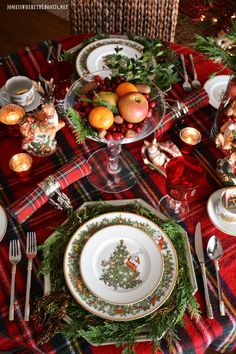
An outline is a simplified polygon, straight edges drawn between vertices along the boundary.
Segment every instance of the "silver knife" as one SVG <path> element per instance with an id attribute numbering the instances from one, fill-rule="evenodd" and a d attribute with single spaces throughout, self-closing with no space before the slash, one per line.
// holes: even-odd
<path id="1" fill-rule="evenodd" d="M 197 257 L 199 262 L 203 280 L 204 290 L 206 304 L 207 310 L 207 317 L 210 319 L 214 318 L 212 308 L 210 301 L 208 289 L 207 282 L 205 267 L 204 256 L 202 238 L 201 228 L 201 224 L 199 221 L 196 226 L 195 233 L 195 249 Z"/>

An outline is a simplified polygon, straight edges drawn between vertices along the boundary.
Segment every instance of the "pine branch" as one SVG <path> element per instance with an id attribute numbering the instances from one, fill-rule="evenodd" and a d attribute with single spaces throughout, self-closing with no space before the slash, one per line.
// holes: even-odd
<path id="1" fill-rule="evenodd" d="M 78 113 L 73 108 L 69 108 L 67 112 L 67 116 L 72 123 L 73 125 L 72 127 L 76 136 L 76 141 L 79 143 L 83 143 L 87 137 L 94 137 L 94 139 L 97 135 L 95 131 L 87 121 L 86 119 L 82 119 Z"/>

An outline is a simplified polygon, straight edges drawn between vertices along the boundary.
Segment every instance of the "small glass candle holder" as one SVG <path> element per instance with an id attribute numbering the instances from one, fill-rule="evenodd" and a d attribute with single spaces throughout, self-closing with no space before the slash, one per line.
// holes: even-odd
<path id="1" fill-rule="evenodd" d="M 25 111 L 24 108 L 18 105 L 14 104 L 10 104 L 3 106 L 0 110 L 0 122 L 6 125 L 7 127 L 8 134 L 13 137 L 21 136 L 20 135 L 19 124 L 18 124 L 21 118 L 25 115 Z"/>
<path id="2" fill-rule="evenodd" d="M 25 181 L 30 179 L 30 177 L 32 166 L 33 161 L 31 156 L 29 154 L 25 153 L 19 153 L 12 156 L 9 162 L 9 165 L 12 171 L 14 171 L 18 177 Z"/>
<path id="3" fill-rule="evenodd" d="M 186 127 L 182 129 L 181 129 L 179 133 L 180 142 L 180 146 L 179 147 L 182 153 L 185 154 L 190 154 L 196 144 L 197 145 L 201 140 L 201 134 L 196 128 L 190 127 Z"/>

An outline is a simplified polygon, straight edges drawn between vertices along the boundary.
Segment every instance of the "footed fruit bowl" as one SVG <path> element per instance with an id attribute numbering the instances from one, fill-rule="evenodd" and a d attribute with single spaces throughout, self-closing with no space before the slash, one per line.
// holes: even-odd
<path id="1" fill-rule="evenodd" d="M 86 137 L 107 144 L 107 148 L 100 149 L 93 154 L 89 159 L 93 172 L 88 178 L 91 184 L 100 190 L 108 192 L 119 192 L 127 189 L 134 185 L 137 181 L 134 171 L 138 169 L 136 160 L 126 151 L 121 151 L 121 144 L 125 144 L 137 141 L 143 139 L 160 127 L 163 118 L 165 114 L 165 103 L 162 92 L 155 86 L 149 86 L 145 84 L 126 81 L 125 77 L 112 77 L 109 69 L 91 74 L 90 74 L 76 81 L 70 88 L 65 98 L 64 108 L 69 122 L 76 134 L 78 142 L 82 142 Z M 102 173 L 97 161 L 102 161 L 103 167 Z M 106 174 L 104 171 L 104 164 L 106 168 Z"/>

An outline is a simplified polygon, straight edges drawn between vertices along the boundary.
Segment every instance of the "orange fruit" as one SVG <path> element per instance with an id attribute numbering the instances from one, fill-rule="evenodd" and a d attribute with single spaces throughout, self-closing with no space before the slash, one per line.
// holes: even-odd
<path id="1" fill-rule="evenodd" d="M 106 130 L 110 128 L 114 122 L 114 117 L 112 111 L 107 108 L 103 106 L 98 106 L 91 110 L 91 111 L 88 118 L 89 122 L 90 125 L 95 128 L 101 130 L 99 129 L 103 129 Z"/>
<path id="2" fill-rule="evenodd" d="M 127 94 L 127 93 L 134 92 L 138 92 L 138 90 L 135 85 L 129 82 L 124 82 L 120 84 L 119 84 L 116 90 L 116 93 L 121 97 Z"/>

